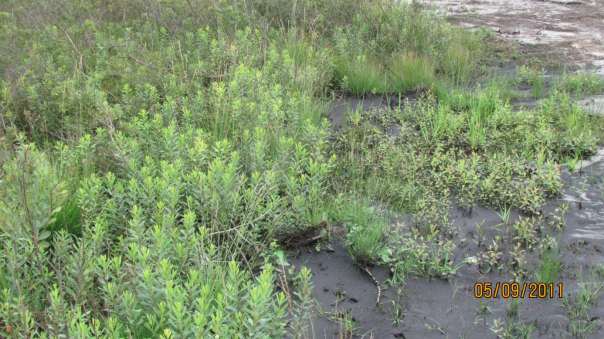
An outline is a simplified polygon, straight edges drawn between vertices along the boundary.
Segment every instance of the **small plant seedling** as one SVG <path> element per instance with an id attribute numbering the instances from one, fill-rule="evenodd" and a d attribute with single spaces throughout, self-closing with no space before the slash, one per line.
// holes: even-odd
<path id="1" fill-rule="evenodd" d="M 486 328 L 487 326 L 487 322 L 488 318 L 492 313 L 490 306 L 486 303 L 481 300 L 479 303 L 478 308 L 476 313 L 475 322 L 476 324 L 482 321 L 483 326 Z"/>
<path id="2" fill-rule="evenodd" d="M 510 219 L 511 215 L 511 210 L 509 207 L 501 210 L 498 214 L 502 223 L 506 225 L 509 224 Z"/>
<path id="3" fill-rule="evenodd" d="M 541 260 L 538 266 L 537 270 L 535 274 L 535 281 L 550 283 L 554 283 L 559 281 L 560 273 L 562 269 L 562 265 L 558 251 L 557 247 L 552 247 L 554 248 L 543 249 L 541 255 Z"/>

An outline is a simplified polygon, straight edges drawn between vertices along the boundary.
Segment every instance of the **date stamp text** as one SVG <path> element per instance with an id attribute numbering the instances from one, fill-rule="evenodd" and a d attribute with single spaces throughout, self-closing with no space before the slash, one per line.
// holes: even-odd
<path id="1" fill-rule="evenodd" d="M 507 298 L 522 299 L 526 298 L 533 299 L 560 299 L 564 297 L 564 283 L 528 282 L 477 282 L 474 284 L 473 293 L 474 297 L 480 299 L 494 299 L 498 298 L 509 299 Z"/>

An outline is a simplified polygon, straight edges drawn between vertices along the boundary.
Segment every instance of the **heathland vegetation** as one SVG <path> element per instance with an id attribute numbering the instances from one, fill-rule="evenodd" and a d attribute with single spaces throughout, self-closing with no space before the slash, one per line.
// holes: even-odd
<path id="1" fill-rule="evenodd" d="M 462 264 L 453 260 L 457 236 L 447 217 L 451 205 L 463 206 L 470 213 L 477 203 L 507 213 L 514 209 L 525 215 L 520 221 L 505 223 L 511 235 L 482 246 L 477 259 L 484 271 L 509 266 L 522 277 L 534 270 L 521 258 L 532 251 L 554 261 L 552 249 L 541 246 L 542 206 L 561 191 L 560 165 L 574 163 L 597 150 L 599 121 L 585 114 L 572 100 L 580 91 L 597 92 L 604 87 L 599 79 L 573 74 L 548 87 L 529 64 L 512 80 L 492 76 L 494 55 L 486 53 L 495 42 L 489 33 L 458 29 L 420 6 L 396 1 L 298 0 L 45 1 L 7 0 L 0 7 L 0 337 L 107 337 L 116 338 L 257 337 L 305 336 L 309 324 L 311 271 L 286 272 L 284 250 L 307 242 L 341 237 L 358 265 L 379 264 L 392 267 L 392 284 L 402 284 L 409 275 L 446 278 Z M 392 101 L 381 110 L 349 112 L 342 127 L 333 129 L 328 120 L 329 103 L 333 96 L 387 96 Z M 534 109 L 516 110 L 510 104 L 519 83 L 529 84 L 540 101 Z M 540 274 L 551 278 L 558 265 L 543 261 Z M 403 215 L 411 217 L 411 227 L 403 228 L 393 221 Z M 502 246 L 514 251 L 507 262 L 495 251 Z"/>

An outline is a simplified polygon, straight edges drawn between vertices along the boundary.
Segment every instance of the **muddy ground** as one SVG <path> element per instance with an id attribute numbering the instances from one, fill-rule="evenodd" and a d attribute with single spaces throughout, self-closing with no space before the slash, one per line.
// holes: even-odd
<path id="1" fill-rule="evenodd" d="M 510 39 L 521 43 L 525 48 L 526 54 L 522 57 L 530 57 L 533 53 L 539 60 L 550 56 L 555 59 L 562 55 L 567 66 L 578 66 L 585 69 L 593 68 L 597 73 L 604 74 L 604 0 L 463 0 L 459 1 L 451 0 L 420 0 L 421 3 L 432 7 L 436 10 L 445 14 L 454 22 L 465 27 L 484 27 L 492 30 L 505 39 Z"/>
<path id="2" fill-rule="evenodd" d="M 354 321 L 354 337 L 377 338 L 497 338 L 491 328 L 495 319 L 504 320 L 511 300 L 478 300 L 473 297 L 473 286 L 478 281 L 508 281 L 512 278 L 500 272 L 483 274 L 476 265 L 463 265 L 453 277 L 447 280 L 410 278 L 398 294 L 393 287 L 387 288 L 388 270 L 381 267 L 368 268 L 383 287 L 380 304 L 376 306 L 377 288 L 369 274 L 355 264 L 341 244 L 335 241 L 318 250 L 313 246 L 290 253 L 291 262 L 298 267 L 305 265 L 313 271 L 314 296 L 319 304 L 313 323 L 313 333 L 316 338 L 346 337 L 342 326 L 344 317 Z M 500 36 L 520 43 L 523 47 L 524 57 L 549 58 L 561 60 L 571 69 L 579 68 L 604 75 L 604 0 L 548 0 L 476 0 L 466 1 L 428 0 L 422 2 L 446 13 L 454 23 L 467 27 L 485 27 L 494 31 Z M 563 175 L 565 186 L 562 196 L 548 204 L 546 215 L 562 204 L 567 204 L 566 226 L 554 235 L 559 243 L 562 262 L 562 276 L 557 280 L 565 283 L 565 297 L 544 300 L 532 299 L 520 300 L 519 320 L 535 327 L 532 338 L 570 338 L 568 312 L 563 306 L 564 300 L 577 291 L 579 282 L 601 279 L 589 274 L 594 268 L 604 264 L 604 149 L 594 156 L 582 162 L 579 170 L 572 173 L 564 168 Z M 462 262 L 465 257 L 475 255 L 477 251 L 475 239 L 477 225 L 492 231 L 502 221 L 496 211 L 476 206 L 471 215 L 453 207 L 449 217 L 461 235 L 455 262 Z M 366 98 L 340 98 L 331 105 L 330 118 L 334 127 L 339 128 L 349 112 L 357 109 L 370 110 L 392 105 L 392 98 L 371 96 Z M 604 338 L 604 296 L 600 296 L 590 315 L 596 328 L 589 338 Z M 604 115 L 604 97 L 596 96 L 581 101 L 587 112 Z M 482 317 L 478 316 L 480 309 L 488 311 Z"/>
<path id="3" fill-rule="evenodd" d="M 449 280 L 416 278 L 409 279 L 402 288 L 402 296 L 397 294 L 394 287 L 387 287 L 385 282 L 389 275 L 388 269 L 380 267 L 369 268 L 383 289 L 380 304 L 376 306 L 377 290 L 376 285 L 365 271 L 356 265 L 341 244 L 336 242 L 322 246 L 321 250 L 311 247 L 292 253 L 292 264 L 299 267 L 305 265 L 313 271 L 314 296 L 319 304 L 313 325 L 315 338 L 336 338 L 342 335 L 342 317 L 347 316 L 355 322 L 354 337 L 377 338 L 497 338 L 491 329 L 495 319 L 505 320 L 512 299 L 475 299 L 473 293 L 473 285 L 479 281 L 509 281 L 513 278 L 501 272 L 481 273 L 476 265 L 465 265 Z M 543 299 L 520 299 L 519 318 L 524 323 L 535 326 L 532 338 L 570 338 L 567 310 L 563 307 L 564 299 L 577 290 L 578 283 L 595 279 L 589 273 L 592 268 L 604 263 L 604 161 L 598 157 L 595 162 L 590 163 L 575 173 L 564 172 L 566 188 L 559 200 L 551 202 L 550 210 L 562 203 L 569 203 L 569 209 L 566 215 L 566 227 L 556 235 L 560 244 L 563 267 L 559 280 L 565 284 L 565 298 Z M 464 257 L 476 253 L 474 239 L 477 225 L 481 224 L 484 230 L 493 230 L 501 221 L 500 216 L 494 211 L 476 206 L 470 215 L 459 209 L 453 208 L 450 214 L 453 223 L 465 240 L 459 247 L 455 262 L 462 262 Z M 589 338 L 604 338 L 604 329 L 599 319 L 604 319 L 604 297 L 600 297 L 598 304 L 589 312 L 598 328 Z M 479 316 L 481 303 L 489 309 L 485 316 Z M 397 317 L 397 303 L 401 309 Z"/>

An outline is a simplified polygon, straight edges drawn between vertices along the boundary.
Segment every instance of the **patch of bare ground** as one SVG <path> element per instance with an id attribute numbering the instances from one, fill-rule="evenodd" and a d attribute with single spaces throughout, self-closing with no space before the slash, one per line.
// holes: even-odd
<path id="1" fill-rule="evenodd" d="M 465 27 L 484 27 L 490 29 L 503 38 L 519 42 L 525 47 L 526 53 L 548 58 L 563 56 L 567 67 L 593 68 L 599 73 L 604 74 L 604 0 L 565 1 L 561 0 L 480 0 L 464 1 L 442 0 L 422 0 L 423 3 L 446 15 L 454 22 Z"/>

